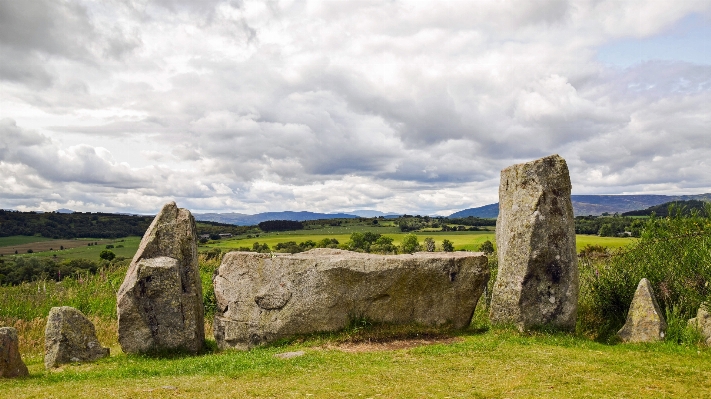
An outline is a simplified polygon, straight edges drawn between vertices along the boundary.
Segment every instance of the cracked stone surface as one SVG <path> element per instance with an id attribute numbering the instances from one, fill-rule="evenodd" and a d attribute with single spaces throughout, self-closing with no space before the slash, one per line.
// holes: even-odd
<path id="1" fill-rule="evenodd" d="M 502 171 L 499 190 L 499 214 L 496 227 L 496 236 L 498 256 L 498 274 L 493 288 L 490 317 L 493 324 L 515 324 L 522 331 L 542 327 L 569 330 L 575 330 L 579 286 L 573 209 L 570 197 L 571 185 L 568 168 L 564 159 L 556 154 L 535 161 L 511 166 Z"/>
<path id="2" fill-rule="evenodd" d="M 12 327 L 2 327 L 0 330 L 0 378 L 12 378 L 28 376 L 29 374 L 28 370 L 20 355 L 19 348 L 19 339 L 16 329 Z"/>
<path id="3" fill-rule="evenodd" d="M 344 329 L 353 320 L 365 319 L 376 322 L 430 326 L 450 325 L 456 329 L 469 326 L 477 303 L 489 278 L 487 259 L 482 253 L 462 252 L 423 252 L 410 255 L 376 255 L 332 249 L 314 249 L 300 254 L 274 256 L 249 252 L 233 252 L 226 254 L 213 280 L 218 309 L 214 324 L 214 335 L 220 348 L 246 349 L 282 338 L 300 334 Z"/>
<path id="4" fill-rule="evenodd" d="M 94 324 L 81 312 L 71 306 L 52 307 L 49 313 L 45 330 L 45 353 L 44 362 L 47 369 L 68 363 L 87 362 L 92 362 L 101 358 L 109 356 L 109 348 L 103 348 L 97 338 Z"/>
<path id="5" fill-rule="evenodd" d="M 117 295 L 118 327 L 118 340 L 124 353 L 158 352 L 168 350 L 184 350 L 194 353 L 201 351 L 204 341 L 204 309 L 197 255 L 197 237 L 194 218 L 188 210 L 179 208 L 173 201 L 165 205 L 147 230 L 135 255 Z"/>

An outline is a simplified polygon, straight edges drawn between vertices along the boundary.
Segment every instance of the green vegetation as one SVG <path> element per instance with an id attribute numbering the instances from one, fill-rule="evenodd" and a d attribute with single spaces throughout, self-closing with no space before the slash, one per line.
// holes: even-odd
<path id="1" fill-rule="evenodd" d="M 298 396 L 329 397 L 516 397 L 708 397 L 711 393 L 711 350 L 697 345 L 699 337 L 684 327 L 690 310 L 709 297 L 711 218 L 700 214 L 648 219 L 640 239 L 587 236 L 579 236 L 581 282 L 578 331 L 575 335 L 550 333 L 524 334 L 488 326 L 487 309 L 497 266 L 495 252 L 489 257 L 492 276 L 486 296 L 480 300 L 472 326 L 463 331 L 383 326 L 360 320 L 343 332 L 300 337 L 246 352 L 215 352 L 210 328 L 216 305 L 211 279 L 225 249 L 244 247 L 285 251 L 295 248 L 350 246 L 357 250 L 379 252 L 377 245 L 409 245 L 452 244 L 449 249 L 495 251 L 493 231 L 429 231 L 401 233 L 398 226 L 366 221 L 332 226 L 307 227 L 299 232 L 278 232 L 210 241 L 200 247 L 200 271 L 206 315 L 206 331 L 212 352 L 197 357 L 177 356 L 158 358 L 122 355 L 116 336 L 116 294 L 139 240 L 138 236 L 116 241 L 86 241 L 78 248 L 0 257 L 5 264 L 20 262 L 21 268 L 45 261 L 77 267 L 56 284 L 49 272 L 24 284 L 0 287 L 0 324 L 18 327 L 21 350 L 33 376 L 27 379 L 3 381 L 0 385 L 0 397 L 91 397 L 118 392 L 125 396 L 175 397 L 179 396 L 272 397 Z M 101 342 L 111 348 L 112 357 L 92 364 L 64 366 L 60 371 L 45 372 L 42 362 L 44 325 L 49 308 L 61 305 L 75 306 L 94 322 Z M 651 280 L 670 323 L 668 338 L 664 343 L 643 345 L 616 345 L 608 338 L 620 324 L 637 283 L 643 274 Z M 276 353 L 303 350 L 306 355 L 288 360 L 274 357 Z M 110 250 L 118 255 L 112 261 L 100 260 L 101 252 Z"/>
<path id="2" fill-rule="evenodd" d="M 650 216 L 653 214 L 658 217 L 665 217 L 669 216 L 669 209 L 673 208 L 680 212 L 685 216 L 691 216 L 692 212 L 704 212 L 709 201 L 691 200 L 685 200 L 683 201 L 674 201 L 655 206 L 650 207 L 644 210 L 637 210 L 623 213 L 622 216 Z"/>
<path id="3" fill-rule="evenodd" d="M 616 215 L 614 216 L 581 216 L 575 217 L 575 224 L 576 234 L 592 234 L 604 237 L 620 237 L 624 236 L 639 237 L 645 222 L 641 219 L 632 217 L 621 217 Z"/>
<path id="4" fill-rule="evenodd" d="M 45 213 L 23 212 L 0 210 L 0 246 L 17 245 L 24 243 L 41 241 L 30 237 L 26 241 L 16 238 L 3 241 L 2 237 L 18 236 L 51 238 L 56 239 L 91 238 L 115 238 L 131 236 L 142 236 L 152 221 L 154 216 L 146 216 L 100 213 L 59 213 L 51 212 Z M 239 226 L 210 222 L 196 222 L 198 234 L 217 234 L 221 233 L 242 234 L 255 229 L 248 226 Z"/>
<path id="5" fill-rule="evenodd" d="M 665 339 L 675 341 L 696 341 L 699 337 L 687 328 L 686 321 L 695 315 L 700 305 L 705 301 L 711 300 L 711 204 L 707 204 L 703 212 L 694 211 L 688 217 L 678 208 L 671 205 L 668 218 L 651 218 L 646 223 L 640 240 L 634 245 L 613 253 L 602 247 L 588 247 L 582 253 L 580 264 L 581 286 L 580 315 L 580 328 L 600 339 L 610 339 L 623 324 L 638 282 L 644 277 L 650 280 L 660 305 L 665 313 L 670 328 Z"/>

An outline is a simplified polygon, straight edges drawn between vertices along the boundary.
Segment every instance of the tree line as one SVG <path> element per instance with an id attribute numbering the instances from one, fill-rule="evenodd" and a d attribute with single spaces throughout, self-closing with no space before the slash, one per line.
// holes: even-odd
<path id="1" fill-rule="evenodd" d="M 92 238 L 117 238 L 131 236 L 142 236 L 148 228 L 154 217 L 150 216 L 103 213 L 83 213 L 79 212 L 71 213 L 59 213 L 51 212 L 43 213 L 0 210 L 0 237 L 20 235 L 30 236 L 39 235 L 43 237 L 57 239 Z M 198 234 L 217 234 L 221 233 L 242 234 L 254 228 L 254 226 L 240 226 L 211 222 L 200 222 L 196 223 Z"/>

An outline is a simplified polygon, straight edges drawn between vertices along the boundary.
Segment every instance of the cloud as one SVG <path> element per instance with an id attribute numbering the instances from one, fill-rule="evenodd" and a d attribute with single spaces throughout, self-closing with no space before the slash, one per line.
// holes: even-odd
<path id="1" fill-rule="evenodd" d="M 702 171 L 711 150 L 704 127 L 709 125 L 710 66 L 676 61 L 651 61 L 624 68 L 609 67 L 596 61 L 597 49 L 617 39 L 650 37 L 664 31 L 688 16 L 711 12 L 707 2 L 535 1 L 422 2 L 418 1 L 272 1 L 146 2 L 133 0 L 102 3 L 71 1 L 38 3 L 0 2 L 0 12 L 10 23 L 0 29 L 0 51 L 15 61 L 0 64 L 0 104 L 11 104 L 20 114 L 2 114 L 17 121 L 0 124 L 9 138 L 0 138 L 0 163 L 16 187 L 0 193 L 0 204 L 18 204 L 18 197 L 35 207 L 74 203 L 88 209 L 152 210 L 174 198 L 198 210 L 227 210 L 247 213 L 279 209 L 330 211 L 365 208 L 414 213 L 441 213 L 496 201 L 499 170 L 509 165 L 558 152 L 568 160 L 576 193 L 710 191 L 711 181 Z"/>

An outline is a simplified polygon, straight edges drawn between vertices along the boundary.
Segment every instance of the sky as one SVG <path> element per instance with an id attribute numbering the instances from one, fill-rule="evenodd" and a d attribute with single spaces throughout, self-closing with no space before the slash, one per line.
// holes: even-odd
<path id="1" fill-rule="evenodd" d="M 694 194 L 711 192 L 711 1 L 673 0 L 400 1 L 100 0 L 0 0 L 0 209 L 154 213 L 169 200 L 195 212 L 342 211 L 369 209 L 390 212 L 440 215 L 497 202 L 500 170 L 510 165 L 558 153 L 568 161 L 574 194 Z"/>

